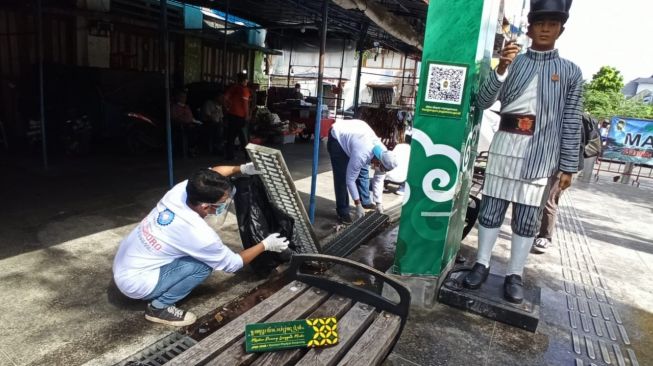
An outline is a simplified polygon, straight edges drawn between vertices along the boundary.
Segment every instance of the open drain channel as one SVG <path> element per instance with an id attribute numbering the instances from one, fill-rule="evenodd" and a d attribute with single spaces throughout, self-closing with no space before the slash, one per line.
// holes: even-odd
<path id="1" fill-rule="evenodd" d="M 159 366 L 163 365 L 171 360 L 197 343 L 195 340 L 185 335 L 175 332 L 158 341 L 115 365 L 113 366 Z"/>

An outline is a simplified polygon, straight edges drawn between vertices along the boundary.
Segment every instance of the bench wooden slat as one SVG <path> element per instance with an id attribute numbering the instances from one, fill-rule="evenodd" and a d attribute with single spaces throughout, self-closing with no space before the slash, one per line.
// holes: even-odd
<path id="1" fill-rule="evenodd" d="M 222 351 L 243 336 L 246 324 L 260 322 L 268 318 L 280 308 L 305 292 L 309 286 L 298 281 L 293 281 L 277 292 L 237 318 L 233 320 L 192 347 L 170 361 L 165 365 L 170 366 L 177 366 L 200 365 L 205 363 L 206 361 Z"/>
<path id="2" fill-rule="evenodd" d="M 307 352 L 307 349 L 300 349 L 302 348 L 273 352 L 263 353 L 260 357 L 256 359 L 252 366 L 267 366 L 272 365 L 279 366 L 293 364 Z M 351 299 L 338 295 L 332 295 L 329 299 L 310 315 L 306 318 L 314 318 L 335 317 L 340 320 L 342 316 L 351 306 L 353 302 Z M 339 323 L 338 327 L 342 327 L 342 323 Z"/>
<path id="3" fill-rule="evenodd" d="M 339 320 L 338 327 L 339 343 L 332 347 L 316 349 L 310 349 L 308 352 L 296 365 L 309 366 L 320 366 L 335 365 L 338 361 L 356 341 L 374 319 L 377 313 L 373 307 L 362 303 L 357 303 Z"/>
<path id="4" fill-rule="evenodd" d="M 275 322 L 293 320 L 302 318 L 314 311 L 319 306 L 328 298 L 330 294 L 324 290 L 316 288 L 310 288 L 300 296 L 290 303 L 287 304 L 265 322 Z M 244 337 L 239 337 L 237 341 L 224 351 L 206 364 L 208 366 L 224 366 L 247 365 L 261 354 L 255 353 L 245 353 Z M 243 335 L 245 326 L 240 331 L 240 335 Z"/>
<path id="5" fill-rule="evenodd" d="M 341 362 L 337 364 L 343 366 L 347 365 L 352 366 L 373 366 L 378 365 L 384 360 L 392 345 L 393 340 L 398 333 L 401 325 L 401 317 L 387 312 L 381 312 L 363 335 L 348 352 Z"/>

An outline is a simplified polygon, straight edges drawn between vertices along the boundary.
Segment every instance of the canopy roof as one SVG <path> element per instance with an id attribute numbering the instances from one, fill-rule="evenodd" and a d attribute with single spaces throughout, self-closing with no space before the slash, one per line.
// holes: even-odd
<path id="1" fill-rule="evenodd" d="M 185 3 L 223 11 L 254 22 L 267 29 L 273 34 L 296 38 L 305 38 L 314 40 L 321 23 L 321 13 L 322 1 L 318 0 L 305 1 L 300 0 L 184 0 Z M 330 38 L 350 39 L 360 41 L 363 48 L 373 48 L 377 41 L 379 46 L 410 54 L 418 54 L 419 50 L 394 36 L 366 16 L 362 11 L 355 9 L 347 10 L 330 0 L 328 16 L 328 34 Z M 373 3 L 381 6 L 391 15 L 406 22 L 415 33 L 421 37 L 424 33 L 428 4 L 426 0 L 377 0 Z M 363 32 L 367 26 L 367 30 L 362 41 Z"/>

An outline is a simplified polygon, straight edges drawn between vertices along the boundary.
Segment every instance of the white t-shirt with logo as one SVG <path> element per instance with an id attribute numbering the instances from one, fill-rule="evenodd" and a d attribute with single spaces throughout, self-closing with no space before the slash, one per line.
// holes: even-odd
<path id="1" fill-rule="evenodd" d="M 178 258 L 189 256 L 207 264 L 215 270 L 234 272 L 243 267 L 242 258 L 224 245 L 217 233 L 194 211 L 186 203 L 187 196 L 186 191 L 187 181 L 183 181 L 167 192 L 157 205 L 121 243 L 113 263 L 113 271 L 115 283 L 122 293 L 131 298 L 140 299 L 150 294 L 154 289 L 158 281 L 160 268 Z"/>

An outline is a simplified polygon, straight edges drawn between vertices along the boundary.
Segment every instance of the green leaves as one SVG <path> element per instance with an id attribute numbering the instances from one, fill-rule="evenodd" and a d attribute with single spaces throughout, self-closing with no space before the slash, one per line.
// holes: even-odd
<path id="1" fill-rule="evenodd" d="M 598 72 L 594 74 L 592 80 L 587 86 L 587 88 L 598 91 L 609 92 L 619 92 L 623 88 L 624 84 L 623 77 L 620 72 L 616 68 L 609 66 L 603 66 Z"/>
<path id="2" fill-rule="evenodd" d="M 653 118 L 653 106 L 634 99 L 626 99 L 621 92 L 623 85 L 623 78 L 620 73 L 616 68 L 608 66 L 603 66 L 593 77 L 591 81 L 585 84 L 584 97 L 584 109 L 593 116 L 600 119 L 609 118 L 615 116 L 619 116 L 635 118 Z"/>

